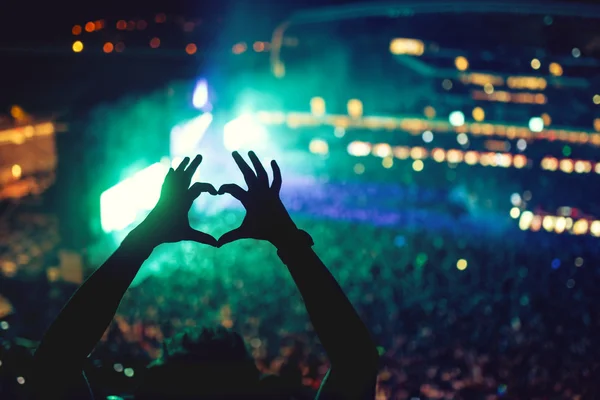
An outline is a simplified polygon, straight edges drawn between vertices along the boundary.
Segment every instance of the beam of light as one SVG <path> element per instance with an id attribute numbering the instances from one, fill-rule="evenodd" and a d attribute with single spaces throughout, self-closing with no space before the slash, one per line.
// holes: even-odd
<path id="1" fill-rule="evenodd" d="M 198 109 L 203 109 L 208 103 L 208 85 L 206 79 L 200 79 L 197 83 L 193 95 L 192 102 L 194 107 Z"/>
<path id="2" fill-rule="evenodd" d="M 156 204 L 159 198 L 163 180 L 168 171 L 168 167 L 160 163 L 155 163 L 120 182 L 116 185 L 103 192 L 100 197 L 101 225 L 104 232 L 110 232 L 123 230 L 132 224 L 145 213 L 149 212 Z"/>
<path id="3" fill-rule="evenodd" d="M 211 113 L 205 113 L 188 122 L 178 125 L 171 130 L 170 139 L 170 154 L 172 158 L 177 157 L 184 157 L 199 152 L 199 145 L 213 121 L 213 117 Z"/>

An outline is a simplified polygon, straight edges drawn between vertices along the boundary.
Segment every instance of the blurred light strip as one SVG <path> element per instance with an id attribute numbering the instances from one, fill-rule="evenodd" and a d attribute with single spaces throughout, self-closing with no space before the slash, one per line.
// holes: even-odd
<path id="1" fill-rule="evenodd" d="M 430 130 L 435 133 L 467 133 L 477 136 L 497 136 L 512 139 L 547 140 L 578 144 L 589 144 L 600 147 L 600 133 L 589 131 L 578 131 L 563 129 L 545 129 L 541 132 L 532 132 L 527 126 L 507 125 L 496 123 L 467 122 L 461 126 L 455 127 L 450 124 L 447 119 L 431 119 L 408 116 L 404 117 L 374 116 L 351 118 L 347 115 L 338 115 L 330 114 L 317 118 L 309 113 L 293 112 L 288 113 L 261 111 L 257 113 L 258 120 L 262 123 L 268 125 L 287 125 L 292 128 L 323 126 L 370 129 L 370 130 L 407 131 L 412 134 L 421 135 L 423 131 Z"/>
<path id="2" fill-rule="evenodd" d="M 561 172 L 568 173 L 584 174 L 593 173 L 600 174 L 600 162 L 585 160 L 564 159 L 560 159 L 550 156 L 542 158 L 541 165 L 541 169 L 549 171 L 555 171 L 560 170 Z"/>
<path id="3" fill-rule="evenodd" d="M 530 211 L 523 211 L 520 215 L 518 223 L 519 228 L 524 231 L 530 230 L 534 232 L 544 231 L 558 234 L 585 235 L 590 235 L 596 237 L 600 237 L 600 220 L 596 220 L 585 218 L 573 218 L 569 216 L 542 214 L 535 214 Z"/>
<path id="4" fill-rule="evenodd" d="M 459 79 L 464 83 L 467 84 L 477 85 L 482 87 L 488 84 L 491 84 L 495 86 L 502 86 L 505 82 L 503 77 L 497 75 L 482 73 L 465 73 L 460 75 Z"/>
<path id="5" fill-rule="evenodd" d="M 485 91 L 475 90 L 471 93 L 474 100 L 492 101 L 506 103 L 529 104 L 547 104 L 547 97 L 541 93 L 513 93 L 505 91 L 494 91 L 490 93 L 486 93 Z"/>
<path id="6" fill-rule="evenodd" d="M 0 144 L 6 144 L 10 143 L 17 144 L 21 144 L 30 139 L 37 136 L 48 136 L 53 134 L 56 132 L 55 125 L 51 122 L 34 125 L 30 125 L 6 130 L 0 131 Z"/>
<path id="7" fill-rule="evenodd" d="M 409 158 L 415 160 L 432 159 L 438 163 L 447 162 L 452 164 L 465 163 L 469 165 L 476 165 L 507 168 L 512 167 L 520 169 L 526 167 L 530 161 L 523 155 L 514 155 L 510 153 L 470 151 L 466 151 L 455 149 L 446 150 L 441 148 L 436 148 L 429 150 L 423 147 L 393 146 L 387 143 L 379 143 L 375 144 L 359 141 L 350 142 L 347 148 L 348 154 L 355 157 L 364 157 L 370 155 L 382 158 L 393 156 L 399 159 L 405 160 Z"/>

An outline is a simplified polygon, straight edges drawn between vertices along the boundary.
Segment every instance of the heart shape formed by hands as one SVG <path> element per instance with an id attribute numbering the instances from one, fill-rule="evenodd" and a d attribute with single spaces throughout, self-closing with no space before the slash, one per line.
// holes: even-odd
<path id="1" fill-rule="evenodd" d="M 248 188 L 246 191 L 236 184 L 223 184 L 218 191 L 209 183 L 194 183 L 190 188 L 191 180 L 202 160 L 202 156 L 198 155 L 191 161 L 187 156 L 176 169 L 171 168 L 164 181 L 158 203 L 140 226 L 153 246 L 163 243 L 172 243 L 187 240 L 218 247 L 242 239 L 266 240 L 277 246 L 285 239 L 287 233 L 297 229 L 279 197 L 282 181 L 280 169 L 275 161 L 270 162 L 273 172 L 273 181 L 270 185 L 267 172 L 254 152 L 247 153 L 255 170 L 253 170 L 237 151 L 232 155 L 243 176 Z M 239 227 L 222 235 L 218 240 L 208 234 L 195 229 L 190 226 L 188 214 L 194 200 L 203 193 L 218 195 L 229 194 L 240 201 L 246 210 L 246 215 Z"/>

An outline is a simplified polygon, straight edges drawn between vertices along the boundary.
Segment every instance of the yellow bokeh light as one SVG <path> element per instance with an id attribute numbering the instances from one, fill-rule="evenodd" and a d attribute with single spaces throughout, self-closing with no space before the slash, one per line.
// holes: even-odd
<path id="1" fill-rule="evenodd" d="M 322 116 L 325 114 L 326 110 L 326 105 L 325 100 L 321 97 L 313 97 L 310 101 L 310 105 L 311 113 L 315 116 Z"/>
<path id="2" fill-rule="evenodd" d="M 16 164 L 12 166 L 11 171 L 12 175 L 15 179 L 19 179 L 21 177 L 22 173 L 22 169 L 20 165 Z"/>
<path id="3" fill-rule="evenodd" d="M 592 235 L 597 237 L 600 236 L 600 221 L 597 220 L 592 222 L 590 227 L 590 231 Z"/>
<path id="4" fill-rule="evenodd" d="M 414 171 L 419 172 L 423 170 L 424 166 L 424 164 L 422 160 L 416 160 L 412 163 L 412 167 Z"/>
<path id="5" fill-rule="evenodd" d="M 388 169 L 392 167 L 393 165 L 393 157 L 391 156 L 387 156 L 382 160 L 382 164 L 384 168 Z"/>
<path id="6" fill-rule="evenodd" d="M 542 119 L 544 123 L 544 126 L 549 126 L 551 124 L 552 120 L 549 114 L 545 113 L 544 112 L 541 116 Z"/>
<path id="7" fill-rule="evenodd" d="M 600 94 L 595 94 L 592 99 L 594 104 L 599 105 L 600 103 Z"/>
<path id="8" fill-rule="evenodd" d="M 514 207 L 510 210 L 510 214 L 511 218 L 515 219 L 519 218 L 519 217 L 521 213 L 520 209 L 518 207 Z"/>
<path id="9" fill-rule="evenodd" d="M 319 139 L 312 139 L 309 145 L 309 149 L 311 153 L 324 155 L 328 153 L 329 151 L 328 143 L 323 140 Z"/>
<path id="10" fill-rule="evenodd" d="M 533 221 L 534 217 L 533 213 L 529 211 L 524 211 L 521 215 L 520 219 L 519 220 L 519 228 L 522 230 L 528 230 L 531 225 Z"/>
<path id="11" fill-rule="evenodd" d="M 356 99 L 352 99 L 348 101 L 347 107 L 348 113 L 351 117 L 355 118 L 359 118 L 362 116 L 363 112 L 363 104 L 360 100 Z"/>
<path id="12" fill-rule="evenodd" d="M 484 110 L 480 107 L 477 107 L 473 109 L 472 114 L 474 120 L 480 122 L 484 120 L 485 118 L 485 114 Z"/>
<path id="13" fill-rule="evenodd" d="M 576 221 L 573 226 L 573 233 L 577 235 L 582 235 L 587 233 L 589 225 L 588 221 L 584 219 L 579 219 L 581 220 Z"/>
<path id="14" fill-rule="evenodd" d="M 465 270 L 467 268 L 468 264 L 466 260 L 464 259 L 459 259 L 456 264 L 457 269 L 461 271 Z"/>
<path id="15" fill-rule="evenodd" d="M 425 46 L 423 42 L 419 40 L 414 39 L 396 38 L 391 41 L 389 49 L 391 53 L 397 55 L 406 54 L 416 56 L 421 56 L 424 52 Z"/>
<path id="16" fill-rule="evenodd" d="M 431 106 L 427 106 L 424 110 L 424 115 L 428 118 L 433 118 L 436 116 L 436 112 L 434 108 Z"/>
<path id="17" fill-rule="evenodd" d="M 469 64 L 468 60 L 465 57 L 461 56 L 457 56 L 455 60 L 455 64 L 456 68 L 460 71 L 464 71 L 468 69 L 469 65 Z"/>
<path id="18" fill-rule="evenodd" d="M 80 41 L 75 41 L 72 46 L 72 48 L 73 52 L 78 53 L 82 51 L 84 47 L 83 43 Z"/>
<path id="19" fill-rule="evenodd" d="M 552 75 L 557 76 L 562 76 L 563 72 L 563 69 L 561 65 L 555 62 L 551 62 L 549 66 L 549 71 Z"/>
<path id="20" fill-rule="evenodd" d="M 534 70 L 538 70 L 541 66 L 541 63 L 539 59 L 535 58 L 531 60 L 531 66 Z"/>
<path id="21" fill-rule="evenodd" d="M 493 84 L 489 83 L 486 83 L 484 86 L 484 91 L 486 94 L 490 94 L 494 93 L 494 88 Z"/>

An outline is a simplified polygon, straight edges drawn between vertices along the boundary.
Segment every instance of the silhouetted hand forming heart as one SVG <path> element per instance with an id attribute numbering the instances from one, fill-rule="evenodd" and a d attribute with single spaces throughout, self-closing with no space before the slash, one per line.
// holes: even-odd
<path id="1" fill-rule="evenodd" d="M 186 240 L 210 245 L 217 247 L 217 240 L 210 235 L 193 229 L 189 224 L 188 214 L 194 200 L 204 191 L 216 196 L 217 192 L 214 186 L 208 183 L 195 183 L 190 187 L 191 180 L 202 160 L 202 156 L 198 154 L 190 164 L 190 158 L 186 157 L 176 169 L 171 168 L 165 178 L 158 203 L 138 228 L 143 234 L 145 240 L 149 240 L 152 245 L 156 246 L 163 243 L 173 243 Z"/>
<path id="2" fill-rule="evenodd" d="M 273 160 L 271 164 L 273 172 L 273 181 L 270 186 L 267 172 L 254 152 L 250 151 L 248 155 L 255 171 L 250 167 L 238 152 L 233 152 L 233 157 L 244 177 L 248 191 L 235 184 L 226 184 L 221 186 L 217 194 L 221 195 L 227 193 L 239 200 L 246 209 L 246 215 L 240 227 L 224 234 L 218 241 L 219 247 L 237 240 L 249 238 L 269 241 L 277 247 L 282 244 L 288 232 L 293 232 L 297 229 L 288 212 L 279 197 L 282 181 L 281 173 L 278 164 Z"/>

